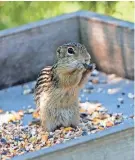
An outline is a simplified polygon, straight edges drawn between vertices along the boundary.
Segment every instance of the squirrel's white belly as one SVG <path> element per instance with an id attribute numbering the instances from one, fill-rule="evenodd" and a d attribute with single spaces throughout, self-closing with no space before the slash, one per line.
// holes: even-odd
<path id="1" fill-rule="evenodd" d="M 40 105 L 41 103 L 40 109 L 42 113 L 41 114 L 45 116 L 49 117 L 50 121 L 51 121 L 55 124 L 54 125 L 60 126 L 59 125 L 67 126 L 72 124 L 74 118 L 79 111 L 78 100 L 78 94 L 76 90 L 69 90 L 64 92 L 59 89 L 60 90 L 56 90 L 53 92 L 50 93 L 52 94 L 47 93 L 43 93 L 43 94 L 41 97 Z"/>

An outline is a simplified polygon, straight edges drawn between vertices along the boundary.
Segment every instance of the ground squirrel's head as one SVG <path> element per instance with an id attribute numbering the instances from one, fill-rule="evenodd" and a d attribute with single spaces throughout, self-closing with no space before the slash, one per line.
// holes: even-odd
<path id="1" fill-rule="evenodd" d="M 82 63 L 85 63 L 90 64 L 90 61 L 91 57 L 87 50 L 85 46 L 79 43 L 75 43 L 75 42 L 73 43 L 68 43 L 63 45 L 59 47 L 58 48 L 56 52 L 57 52 L 57 58 L 58 62 L 60 60 L 62 60 L 69 63 L 74 61 L 78 61 Z"/>

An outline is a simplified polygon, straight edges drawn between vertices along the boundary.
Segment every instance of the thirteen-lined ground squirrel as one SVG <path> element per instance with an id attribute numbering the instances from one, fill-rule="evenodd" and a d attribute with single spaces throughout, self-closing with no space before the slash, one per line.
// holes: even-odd
<path id="1" fill-rule="evenodd" d="M 91 60 L 90 54 L 89 54 L 84 46 L 78 43 L 68 43 L 58 47 L 57 52 L 57 58 L 56 62 L 52 67 L 50 66 L 46 67 L 42 70 L 41 71 L 37 80 L 36 86 L 35 89 L 35 100 L 37 107 L 39 107 L 40 111 L 40 115 L 41 123 L 45 130 L 48 131 L 52 131 L 56 129 L 57 127 L 62 126 L 66 127 L 69 126 L 75 127 L 78 125 L 79 121 L 79 115 L 78 96 L 79 90 L 87 80 L 90 73 L 94 68 L 95 70 L 95 66 L 94 64 L 90 65 L 90 58 Z"/>

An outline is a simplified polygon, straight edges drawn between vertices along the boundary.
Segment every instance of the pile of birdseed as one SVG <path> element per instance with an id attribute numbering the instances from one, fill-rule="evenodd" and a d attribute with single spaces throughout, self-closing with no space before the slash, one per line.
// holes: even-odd
<path id="1" fill-rule="evenodd" d="M 121 113 L 117 113 L 111 114 L 99 103 L 91 103 L 88 102 L 84 103 L 80 103 L 80 122 L 79 126 L 75 129 L 75 128 L 68 127 L 66 128 L 62 127 L 58 129 L 53 132 L 47 132 L 43 131 L 42 127 L 36 121 L 38 122 L 39 117 L 39 113 L 30 107 L 28 110 L 23 110 L 16 112 L 10 112 L 4 114 L 8 115 L 7 122 L 0 124 L 0 152 L 1 158 L 2 160 L 9 159 L 17 155 L 20 155 L 28 152 L 32 152 L 43 148 L 47 148 L 55 145 L 60 143 L 64 143 L 69 140 L 79 138 L 83 136 L 89 135 L 104 130 L 108 128 L 119 124 L 123 122 L 125 120 L 123 119 L 134 118 L 132 117 L 127 117 L 125 116 Z M 25 114 L 32 114 L 34 119 L 34 121 L 29 124 L 24 126 L 22 122 L 23 118 Z"/>
<path id="2" fill-rule="evenodd" d="M 97 93 L 112 95 L 118 92 L 118 88 L 110 88 L 106 90 L 102 87 L 109 83 L 118 81 L 120 78 L 116 77 L 114 74 L 110 75 L 105 75 L 106 79 L 100 79 L 98 70 L 97 72 L 95 69 L 90 78 L 87 86 L 83 89 L 79 98 L 80 102 L 80 122 L 79 126 L 75 129 L 75 128 L 68 127 L 66 128 L 62 127 L 58 129 L 53 132 L 45 132 L 40 125 L 39 120 L 39 113 L 35 109 L 31 108 L 31 105 L 26 109 L 22 107 L 24 110 L 5 112 L 0 109 L 0 160 L 4 160 L 9 159 L 17 155 L 19 155 L 50 147 L 60 143 L 64 143 L 72 139 L 76 139 L 85 136 L 97 133 L 124 122 L 124 121 L 135 117 L 133 116 L 128 116 L 121 113 L 111 113 L 100 103 L 96 102 L 90 103 L 89 100 L 88 95 L 93 92 Z M 130 99 L 134 100 L 135 96 L 133 93 L 129 93 L 121 92 L 117 100 L 117 108 L 121 108 L 125 102 L 124 96 L 126 96 Z M 22 86 L 23 90 L 23 95 L 26 96 L 33 93 L 33 88 L 31 88 L 26 84 Z M 29 114 L 32 115 L 33 119 L 28 125 L 24 125 L 23 121 L 28 113 Z M 97 84 L 101 84 L 97 88 L 95 87 Z M 130 106 L 131 108 L 133 104 L 131 102 Z M 34 88 L 35 84 L 34 82 L 33 86 Z"/>

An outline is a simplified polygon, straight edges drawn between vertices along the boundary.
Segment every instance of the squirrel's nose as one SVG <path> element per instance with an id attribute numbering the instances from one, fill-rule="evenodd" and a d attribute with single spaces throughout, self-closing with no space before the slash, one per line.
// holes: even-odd
<path id="1" fill-rule="evenodd" d="M 88 64 L 90 63 L 91 57 L 89 53 L 85 58 L 85 63 Z"/>

